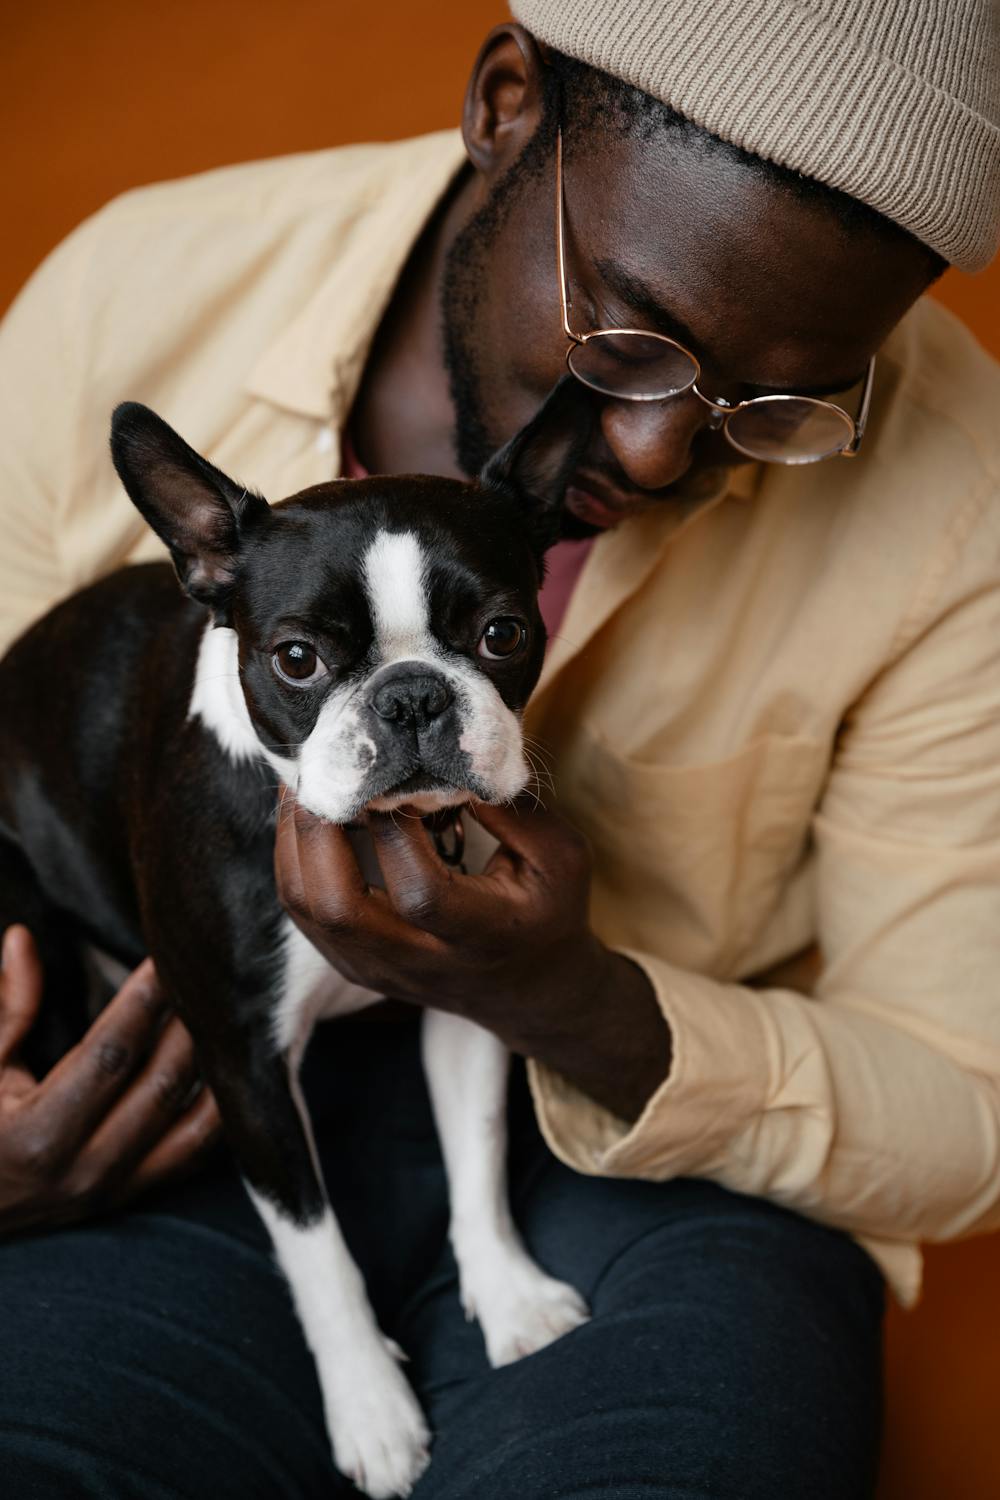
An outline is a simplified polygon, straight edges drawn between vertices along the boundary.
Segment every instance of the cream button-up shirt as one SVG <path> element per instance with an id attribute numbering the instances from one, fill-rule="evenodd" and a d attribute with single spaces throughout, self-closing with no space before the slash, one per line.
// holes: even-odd
<path id="1" fill-rule="evenodd" d="M 916 1297 L 921 1267 L 916 1241 L 1000 1226 L 1000 371 L 957 322 L 925 300 L 898 327 L 881 355 L 870 429 L 857 461 L 743 470 L 737 486 L 687 516 L 647 514 L 601 537 L 590 553 L 530 711 L 530 731 L 547 745 L 560 808 L 589 836 L 595 856 L 592 923 L 604 942 L 632 956 L 650 976 L 674 1039 L 672 1071 L 631 1127 L 537 1064 L 530 1071 L 540 1122 L 553 1151 L 580 1171 L 657 1179 L 696 1174 L 850 1230 L 874 1255 L 906 1302 Z M 449 133 L 399 144 L 343 149 L 229 169 L 128 194 L 81 227 L 36 273 L 0 329 L 0 648 L 65 593 L 120 565 L 163 555 L 118 484 L 106 452 L 110 410 L 122 398 L 148 402 L 216 463 L 275 499 L 338 473 L 339 442 L 372 338 L 411 246 L 463 159 L 458 135 Z M 773 978 L 776 966 L 814 944 L 822 955 L 813 982 Z"/>

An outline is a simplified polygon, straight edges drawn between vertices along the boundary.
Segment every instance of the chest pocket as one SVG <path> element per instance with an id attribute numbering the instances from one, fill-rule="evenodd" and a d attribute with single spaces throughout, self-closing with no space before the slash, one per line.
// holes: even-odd
<path id="1" fill-rule="evenodd" d="M 824 743 L 803 737 L 764 736 L 726 760 L 677 766 L 631 759 L 612 750 L 595 729 L 583 726 L 555 769 L 560 808 L 590 839 L 596 859 L 592 915 L 596 930 L 606 942 L 662 955 L 675 963 L 723 979 L 746 971 L 808 846 L 811 816 L 826 776 L 830 752 Z M 795 932 L 789 938 L 807 943 L 813 934 Z"/>

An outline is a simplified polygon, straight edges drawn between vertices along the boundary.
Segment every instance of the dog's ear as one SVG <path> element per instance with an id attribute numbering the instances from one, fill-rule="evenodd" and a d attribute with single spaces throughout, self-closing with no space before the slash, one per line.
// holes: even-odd
<path id="1" fill-rule="evenodd" d="M 487 462 L 480 475 L 480 482 L 484 487 L 512 492 L 517 496 L 528 515 L 533 539 L 540 555 L 558 540 L 562 507 L 568 483 L 581 457 L 591 431 L 596 409 L 592 393 L 568 373 L 558 382 L 532 420 Z"/>
<path id="2" fill-rule="evenodd" d="M 271 513 L 266 501 L 259 494 L 245 490 L 193 450 L 169 425 L 146 406 L 131 402 L 118 405 L 112 416 L 111 449 L 114 465 L 128 494 L 145 519 L 168 546 L 182 587 L 190 596 L 218 611 L 223 608 L 236 573 L 242 534 Z"/>

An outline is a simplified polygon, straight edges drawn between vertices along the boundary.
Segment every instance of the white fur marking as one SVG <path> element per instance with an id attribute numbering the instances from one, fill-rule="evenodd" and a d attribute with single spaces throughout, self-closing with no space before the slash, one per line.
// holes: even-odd
<path id="1" fill-rule="evenodd" d="M 370 1006 L 381 998 L 377 993 L 353 984 L 338 973 L 289 919 L 284 923 L 285 965 L 281 996 L 273 1015 L 272 1032 L 278 1052 L 290 1054 L 293 1069 L 297 1067 L 316 1020 L 348 1015 Z"/>
<path id="2" fill-rule="evenodd" d="M 448 1176 L 451 1207 L 451 1237 L 459 1270 L 461 1299 L 468 1316 L 478 1317 L 492 1365 L 506 1364 L 539 1349 L 588 1320 L 587 1308 L 574 1288 L 547 1275 L 528 1255 L 510 1215 L 506 1182 L 506 1085 L 509 1057 L 494 1035 L 461 1018 L 430 1010 L 423 1017 L 422 1041 L 424 1065 Z"/>
<path id="3" fill-rule="evenodd" d="M 374 1320 L 361 1277 L 349 1253 L 332 1211 L 327 1208 L 319 1222 L 306 1226 L 296 1225 L 247 1183 L 247 1190 L 271 1237 L 279 1263 L 289 1283 L 301 1325 L 316 1363 L 336 1466 L 375 1500 L 407 1495 L 426 1466 L 429 1435 L 419 1404 Z"/>
<path id="4" fill-rule="evenodd" d="M 357 686 L 347 684 L 332 691 L 322 705 L 313 728 L 300 749 L 298 800 L 308 810 L 335 823 L 341 823 L 355 815 L 365 800 L 362 794 L 376 760 L 377 747 L 363 726 Z"/>
<path id="5" fill-rule="evenodd" d="M 366 589 L 382 663 L 437 654 L 430 632 L 425 558 L 417 538 L 411 533 L 392 533 L 381 530 L 365 555 L 363 565 Z"/>
<path id="6" fill-rule="evenodd" d="M 295 788 L 298 776 L 295 762 L 271 751 L 262 744 L 253 727 L 240 684 L 238 636 L 231 628 L 207 624 L 200 646 L 188 716 L 199 718 L 233 762 L 265 760 L 291 788 Z"/>
<path id="7" fill-rule="evenodd" d="M 466 660 L 445 653 L 431 631 L 428 589 L 429 566 L 417 538 L 410 533 L 390 533 L 382 531 L 370 547 L 364 561 L 365 579 L 382 665 L 409 658 L 424 660 L 443 673 L 457 692 L 464 724 L 458 746 L 469 754 L 475 776 L 497 802 L 514 797 L 528 781 L 529 771 L 522 752 L 520 726 L 487 677 Z"/>
<path id="8" fill-rule="evenodd" d="M 529 781 L 530 771 L 524 755 L 520 720 L 505 705 L 493 686 L 485 677 L 477 673 L 474 679 L 463 683 L 467 696 L 468 710 L 458 743 L 461 750 L 468 754 L 473 772 L 482 784 L 491 790 L 491 800 L 502 801 L 513 799 Z"/>

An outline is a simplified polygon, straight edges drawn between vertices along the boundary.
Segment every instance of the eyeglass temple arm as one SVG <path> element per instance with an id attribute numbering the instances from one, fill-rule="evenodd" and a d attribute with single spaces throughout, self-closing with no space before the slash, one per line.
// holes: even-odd
<path id="1" fill-rule="evenodd" d="M 569 298 L 566 272 L 565 247 L 564 206 L 562 168 L 562 129 L 558 126 L 556 141 L 556 224 L 557 266 L 560 294 L 562 324 L 564 332 L 569 339 L 576 343 L 583 342 L 573 331 L 569 323 Z"/>
<path id="2" fill-rule="evenodd" d="M 876 356 L 872 355 L 867 368 L 860 406 L 855 422 L 855 433 L 854 438 L 850 445 L 842 451 L 841 456 L 851 458 L 855 457 L 859 450 L 865 433 L 872 397 Z"/>

